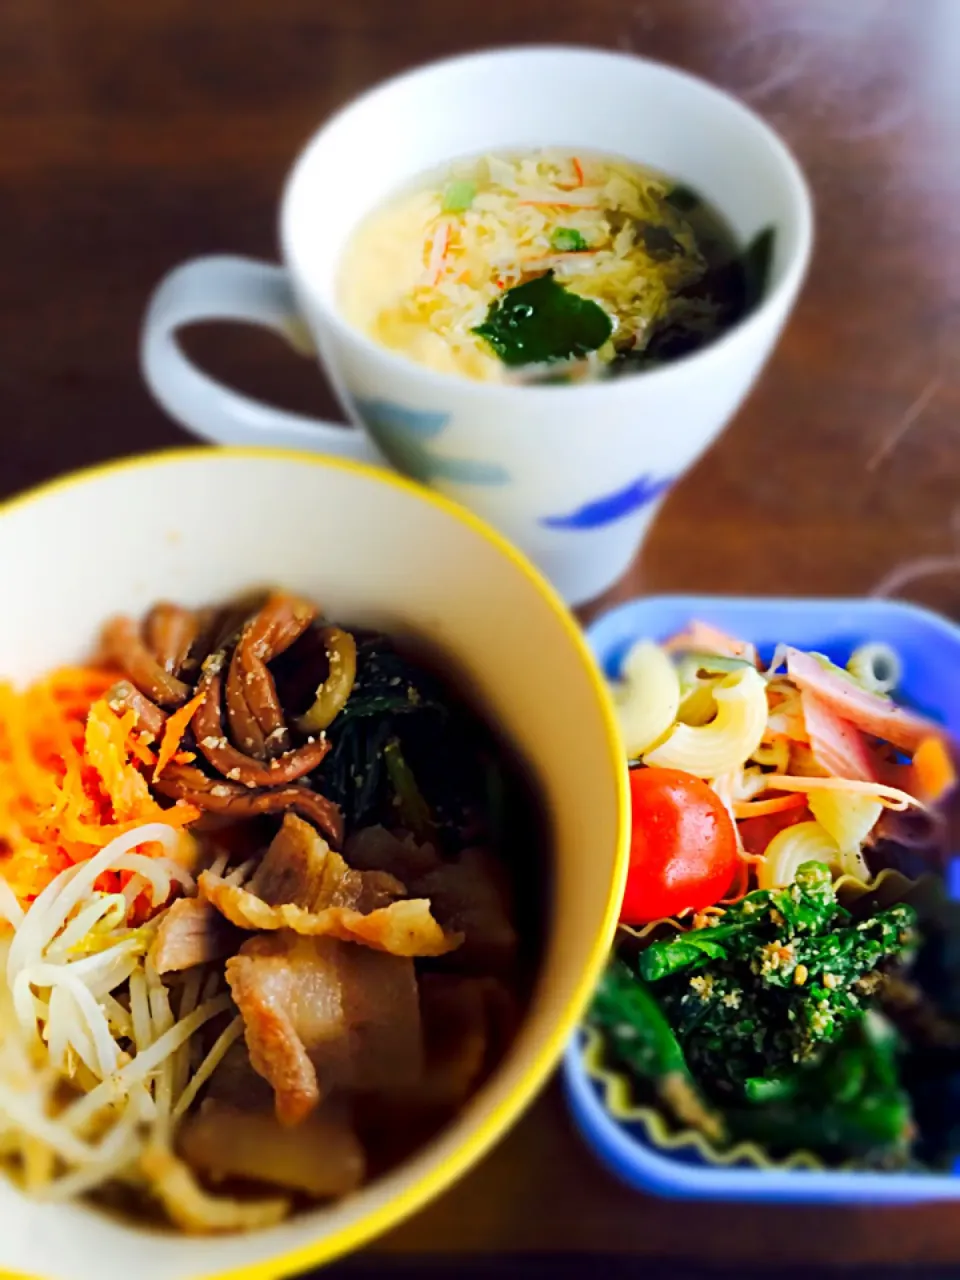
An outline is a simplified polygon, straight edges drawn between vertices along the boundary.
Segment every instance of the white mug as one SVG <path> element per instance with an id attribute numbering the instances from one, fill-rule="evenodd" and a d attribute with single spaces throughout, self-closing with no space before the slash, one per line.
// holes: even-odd
<path id="1" fill-rule="evenodd" d="M 144 323 L 141 356 L 145 380 L 166 411 L 199 436 L 218 444 L 270 444 L 387 462 L 480 513 L 526 551 L 574 606 L 600 594 L 626 571 L 668 488 L 703 452 L 742 403 L 777 340 L 804 278 L 812 243 L 812 205 L 801 170 L 783 142 L 760 118 L 728 94 L 684 72 L 633 56 L 566 47 L 527 47 L 478 53 L 414 69 L 363 94 L 324 124 L 306 146 L 287 180 L 279 220 L 284 268 L 230 256 L 188 261 L 165 278 L 153 296 Z M 776 232 L 766 295 L 751 315 L 703 350 L 657 369 L 599 383 L 523 386 L 483 383 L 433 371 L 379 346 L 346 322 L 337 309 L 336 285 L 343 250 L 359 220 L 414 177 L 463 156 L 548 146 L 612 153 L 653 167 L 690 186 L 721 211 L 742 244 L 770 225 Z M 253 322 L 272 328 L 305 354 L 315 350 L 354 429 L 350 430 L 260 404 L 217 383 L 188 362 L 175 337 L 180 325 L 214 319 Z"/>

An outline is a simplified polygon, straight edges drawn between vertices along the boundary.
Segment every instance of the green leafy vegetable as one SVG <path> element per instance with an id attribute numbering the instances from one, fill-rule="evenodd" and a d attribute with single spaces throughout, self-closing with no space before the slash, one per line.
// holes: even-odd
<path id="1" fill-rule="evenodd" d="M 880 983 L 884 965 L 901 958 L 916 938 L 914 909 L 902 903 L 857 920 L 837 902 L 828 867 L 812 861 L 801 866 L 791 887 L 753 892 L 729 909 L 719 924 L 656 941 L 638 954 L 635 973 L 621 960 L 613 961 L 592 1006 L 589 1020 L 603 1031 L 608 1051 L 639 1082 L 649 1084 L 676 1118 L 707 1132 L 701 1123 L 687 1115 L 691 1095 L 715 1116 L 729 1140 L 751 1139 L 780 1154 L 810 1148 L 832 1158 L 906 1159 L 911 1129 L 911 1102 L 898 1076 L 898 1037 L 888 1022 L 871 1009 L 871 996 Z"/>
<path id="2" fill-rule="evenodd" d="M 403 754 L 399 741 L 393 738 L 387 745 L 384 752 L 387 773 L 394 792 L 394 800 L 400 825 L 412 833 L 420 843 L 433 843 L 436 838 L 436 830 L 431 811 Z"/>
<path id="3" fill-rule="evenodd" d="M 714 1141 L 722 1141 L 724 1134 L 722 1122 L 704 1100 L 688 1069 L 680 1044 L 651 990 L 623 962 L 615 961 L 608 968 L 598 988 L 590 1013 L 590 1022 L 606 1032 L 615 1059 L 637 1079 L 650 1082 L 673 1115 L 682 1123 L 703 1132 Z"/>
<path id="4" fill-rule="evenodd" d="M 461 847 L 463 832 L 481 829 L 489 835 L 485 762 L 492 751 L 488 734 L 469 711 L 450 699 L 441 680 L 397 651 L 383 635 L 354 633 L 357 641 L 357 668 L 354 686 L 344 708 L 326 730 L 331 749 L 312 778 L 318 789 L 341 806 L 348 834 L 358 827 L 380 823 L 389 827 L 403 826 L 420 837 L 453 850 Z"/>
<path id="5" fill-rule="evenodd" d="M 552 233 L 550 239 L 551 248 L 560 253 L 584 251 L 588 249 L 588 243 L 581 233 L 576 228 L 556 227 Z"/>
<path id="6" fill-rule="evenodd" d="M 557 282 L 552 271 L 508 290 L 492 303 L 485 322 L 473 331 L 486 340 L 504 363 L 510 366 L 547 363 L 582 357 L 602 346 L 612 334 L 612 321 L 599 305 L 573 293 Z"/>
<path id="7" fill-rule="evenodd" d="M 348 828 L 380 821 L 389 812 L 393 794 L 389 773 L 387 749 L 392 742 L 403 743 L 413 730 L 441 734 L 449 715 L 434 681 L 409 663 L 380 638 L 371 638 L 358 643 L 356 679 L 347 703 L 326 731 L 332 746 L 316 775 L 319 788 L 342 807 Z"/>
<path id="8" fill-rule="evenodd" d="M 476 195 L 477 191 L 475 183 L 469 180 L 457 179 L 448 183 L 444 190 L 441 206 L 442 212 L 447 213 L 463 212 L 470 208 Z"/>
<path id="9" fill-rule="evenodd" d="M 905 1163 L 912 1132 L 911 1098 L 899 1082 L 897 1056 L 900 1041 L 885 1020 L 873 1013 L 849 1023 L 840 1039 L 815 1063 L 803 1066 L 784 1076 L 749 1080 L 746 1095 L 749 1106 L 735 1106 L 724 1112 L 732 1139 L 758 1142 L 775 1155 L 801 1150 L 813 1150 L 825 1156 L 842 1159 L 882 1156 L 886 1165 Z"/>
<path id="10" fill-rule="evenodd" d="M 703 1073 L 732 1092 L 742 1092 L 749 1077 L 777 1074 L 815 1055 L 821 1045 L 837 1040 L 849 1020 L 861 1014 L 868 978 L 884 960 L 901 954 L 912 942 L 915 913 L 902 903 L 857 922 L 836 900 L 828 867 L 808 862 L 799 869 L 794 884 L 783 890 L 753 892 L 728 911 L 720 924 L 653 944 L 639 959 L 639 972 L 646 981 L 665 984 L 656 991 L 681 1038 L 692 1070 Z"/>

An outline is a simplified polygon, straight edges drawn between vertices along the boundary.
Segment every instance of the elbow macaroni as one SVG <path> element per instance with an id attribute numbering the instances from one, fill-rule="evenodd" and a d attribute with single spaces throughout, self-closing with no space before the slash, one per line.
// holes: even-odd
<path id="1" fill-rule="evenodd" d="M 639 757 L 667 734 L 676 721 L 680 700 L 680 687 L 678 674 L 668 655 L 655 643 L 645 640 L 633 646 L 625 658 L 622 669 L 622 683 L 613 687 L 617 715 L 628 759 Z"/>
<path id="2" fill-rule="evenodd" d="M 871 692 L 887 694 L 897 687 L 902 676 L 902 666 L 897 652 L 889 645 L 879 642 L 871 642 L 858 647 L 851 655 L 847 664 L 847 671 L 862 687 Z"/>
<path id="3" fill-rule="evenodd" d="M 840 850 L 825 829 L 816 820 L 794 824 L 782 830 L 772 838 L 765 850 L 763 862 L 757 866 L 758 887 L 765 889 L 779 888 L 792 883 L 800 866 L 809 861 L 825 862 L 836 872 L 840 863 Z"/>
<path id="4" fill-rule="evenodd" d="M 754 668 L 745 668 L 722 679 L 715 688 L 716 716 L 711 722 L 700 726 L 677 724 L 662 743 L 644 755 L 646 765 L 676 768 L 703 778 L 714 778 L 740 768 L 759 747 L 765 728 L 768 712 L 765 681 Z"/>
<path id="5" fill-rule="evenodd" d="M 858 861 L 862 863 L 860 852 L 861 846 L 877 822 L 883 809 L 881 801 L 869 795 L 860 795 L 823 789 L 809 791 L 808 805 L 814 817 L 827 832 L 844 855 L 855 854 Z"/>

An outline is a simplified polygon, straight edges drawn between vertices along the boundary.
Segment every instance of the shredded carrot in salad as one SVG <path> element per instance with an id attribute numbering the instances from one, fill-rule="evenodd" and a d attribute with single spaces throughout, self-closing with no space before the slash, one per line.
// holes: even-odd
<path id="1" fill-rule="evenodd" d="M 793 794 L 762 800 L 736 802 L 732 805 L 734 817 L 739 820 L 770 815 L 806 805 L 806 798 L 801 794 Z"/>
<path id="2" fill-rule="evenodd" d="M 163 809 L 150 794 L 145 770 L 153 764 L 153 755 L 136 730 L 136 714 L 131 711 L 118 715 L 103 698 L 117 675 L 97 668 L 62 668 L 20 692 L 7 683 L 0 683 L 0 874 L 24 906 L 31 902 L 58 873 L 93 856 L 113 839 L 145 823 L 160 822 L 181 829 L 201 816 L 194 807 L 181 803 Z M 131 873 L 106 873 L 96 887 L 112 893 L 120 888 Z M 139 851 L 149 854 L 154 850 L 148 844 Z"/>

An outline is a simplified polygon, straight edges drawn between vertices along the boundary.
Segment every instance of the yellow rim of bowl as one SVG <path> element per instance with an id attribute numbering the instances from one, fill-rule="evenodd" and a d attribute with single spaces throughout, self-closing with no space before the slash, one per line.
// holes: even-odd
<path id="1" fill-rule="evenodd" d="M 404 1220 L 453 1183 L 492 1147 L 537 1093 L 561 1055 L 598 980 L 613 940 L 627 872 L 629 845 L 629 803 L 628 780 L 614 708 L 606 684 L 579 625 L 554 588 L 524 554 L 477 515 L 448 498 L 391 472 L 360 462 L 295 450 L 252 447 L 182 448 L 149 453 L 89 467 L 45 483 L 0 503 L 0 518 L 53 494 L 111 474 L 220 458 L 280 460 L 356 474 L 413 495 L 469 527 L 506 557 L 549 604 L 556 618 L 582 658 L 601 709 L 610 764 L 616 779 L 618 831 L 613 882 L 602 926 L 595 939 L 580 982 L 522 1083 L 500 1103 L 450 1157 L 404 1189 L 390 1202 L 328 1236 L 278 1256 L 235 1269 L 194 1276 L 192 1280 L 271 1280 L 324 1264 L 356 1248 Z M 3 1280 L 39 1280 L 43 1278 L 0 1269 Z"/>

